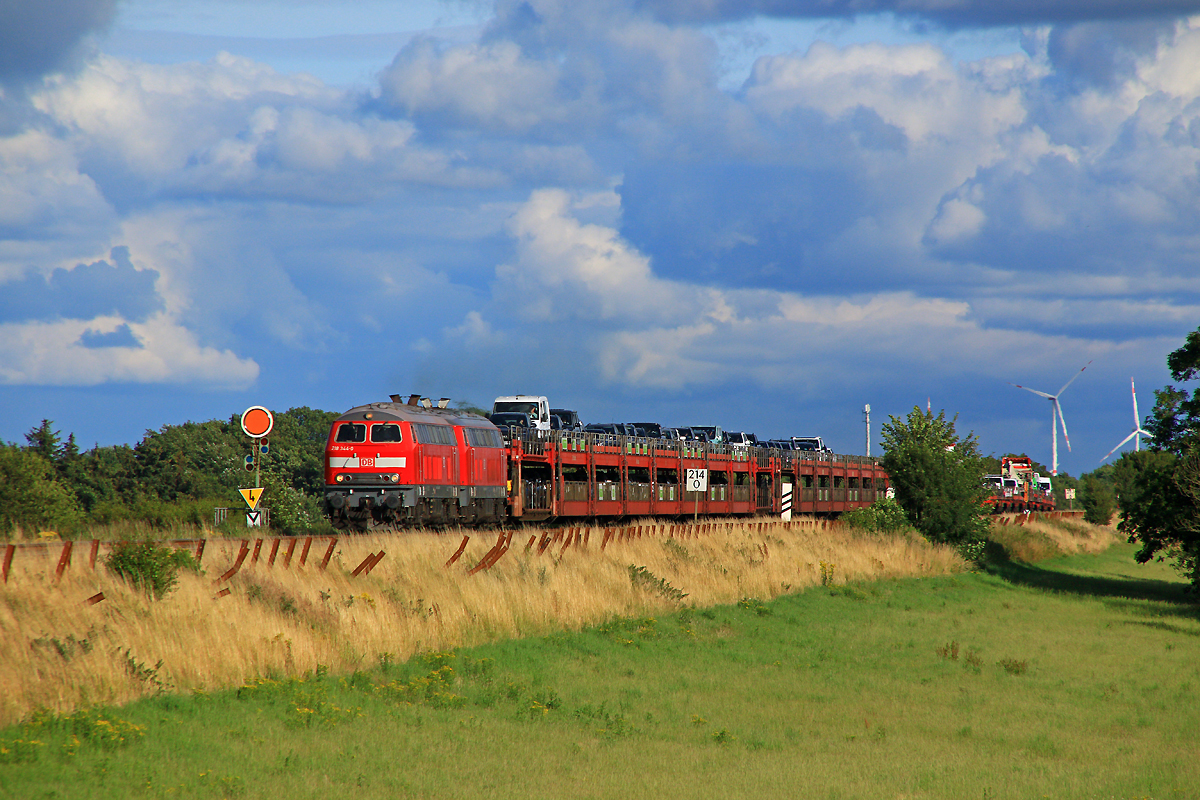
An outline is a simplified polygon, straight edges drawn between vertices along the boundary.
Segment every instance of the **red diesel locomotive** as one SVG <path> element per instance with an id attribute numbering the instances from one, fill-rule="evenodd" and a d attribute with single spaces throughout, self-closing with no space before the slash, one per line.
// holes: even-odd
<path id="1" fill-rule="evenodd" d="M 792 513 L 832 515 L 869 504 L 888 490 L 888 479 L 877 458 L 573 431 L 509 430 L 507 439 L 488 419 L 415 396 L 402 403 L 400 398 L 350 409 L 333 423 L 326 450 L 325 506 L 336 528 L 369 529 L 563 520 L 706 515 L 774 515 L 789 519 Z M 688 474 L 705 477 L 699 491 L 689 491 Z"/>
<path id="2" fill-rule="evenodd" d="M 446 408 L 447 401 L 422 405 L 416 395 L 404 404 L 394 395 L 391 402 L 370 404 L 351 409 L 333 423 L 326 449 L 325 478 L 325 502 L 334 527 L 364 530 L 381 527 L 401 527 L 451 523 L 480 524 L 501 522 L 507 515 L 507 446 L 497 429 L 485 417 Z"/>

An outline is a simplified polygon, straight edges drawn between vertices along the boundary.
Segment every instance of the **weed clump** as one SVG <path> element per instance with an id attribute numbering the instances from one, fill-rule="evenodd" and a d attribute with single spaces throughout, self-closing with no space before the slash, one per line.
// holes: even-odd
<path id="1" fill-rule="evenodd" d="M 771 616 L 773 612 L 772 608 L 759 599 L 751 597 L 742 597 L 737 604 L 739 607 L 752 612 L 761 617 L 767 616 Z"/>
<path id="2" fill-rule="evenodd" d="M 122 542 L 115 545 L 106 559 L 106 565 L 109 571 L 133 584 L 156 599 L 161 599 L 175 589 L 178 583 L 178 572 L 182 567 L 199 574 L 199 566 L 189 551 L 175 549 L 144 541 L 140 542 Z"/>
<path id="3" fill-rule="evenodd" d="M 1024 660 L 1019 660 L 1011 658 L 1003 658 L 998 663 L 1009 675 L 1024 675 L 1028 669 L 1028 662 Z"/>
<path id="4" fill-rule="evenodd" d="M 687 548 L 672 538 L 663 539 L 663 549 L 670 555 L 675 557 L 684 562 L 689 562 L 693 560 L 693 557 Z"/>
<path id="5" fill-rule="evenodd" d="M 956 641 L 952 641 L 944 645 L 936 648 L 936 653 L 945 660 L 957 661 L 959 656 L 959 643 Z"/>
<path id="6" fill-rule="evenodd" d="M 666 599 L 676 602 L 682 601 L 688 594 L 673 586 L 667 581 L 654 575 L 651 571 L 644 566 L 629 565 L 628 570 L 631 582 L 634 588 L 640 588 L 646 591 L 654 593 Z"/>
<path id="7" fill-rule="evenodd" d="M 59 715 L 40 708 L 22 727 L 21 735 L 13 739 L 0 739 L 0 764 L 32 763 L 37 761 L 53 739 L 61 745 L 60 751 L 63 756 L 72 757 L 85 745 L 91 745 L 103 750 L 110 751 L 126 747 L 144 738 L 145 728 L 114 716 L 109 711 L 96 708 L 86 708 L 67 715 Z"/>
<path id="8" fill-rule="evenodd" d="M 126 673 L 135 681 L 156 687 L 160 691 L 166 690 L 167 686 L 159 677 L 159 671 L 165 662 L 161 659 L 152 667 L 147 666 L 144 662 L 139 661 L 133 654 L 131 648 L 126 648 L 122 657 Z"/>
<path id="9" fill-rule="evenodd" d="M 77 639 L 72 633 L 61 639 L 47 634 L 34 639 L 30 642 L 31 648 L 35 650 L 53 650 L 66 662 L 70 662 L 75 655 L 90 653 L 95 644 L 92 637 L 96 635 L 95 628 L 89 630 L 87 635 L 81 639 Z"/>
<path id="10" fill-rule="evenodd" d="M 711 735 L 712 740 L 719 745 L 729 744 L 737 739 L 731 732 L 724 728 L 713 732 Z"/>

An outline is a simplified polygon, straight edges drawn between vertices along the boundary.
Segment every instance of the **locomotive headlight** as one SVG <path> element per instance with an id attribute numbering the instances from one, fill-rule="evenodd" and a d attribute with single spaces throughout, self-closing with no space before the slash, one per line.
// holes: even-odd
<path id="1" fill-rule="evenodd" d="M 391 481 L 394 482 L 398 482 L 399 478 L 399 474 L 392 474 L 391 477 Z"/>
<path id="2" fill-rule="evenodd" d="M 345 475 L 341 474 L 339 474 L 335 476 L 336 483 L 337 482 L 343 482 L 345 478 Z"/>

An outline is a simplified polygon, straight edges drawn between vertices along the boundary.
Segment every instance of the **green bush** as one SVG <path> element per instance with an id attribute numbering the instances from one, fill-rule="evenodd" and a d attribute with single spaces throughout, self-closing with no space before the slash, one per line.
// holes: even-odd
<path id="1" fill-rule="evenodd" d="M 1098 525 L 1108 525 L 1116 509 L 1116 495 L 1112 485 L 1089 475 L 1084 477 L 1082 483 L 1083 491 L 1081 501 L 1084 511 L 1084 518 L 1087 522 Z"/>
<path id="2" fill-rule="evenodd" d="M 265 490 L 263 505 L 270 509 L 270 527 L 288 535 L 311 535 L 325 532 L 331 527 L 324 513 L 321 500 L 315 495 L 310 495 L 287 484 L 274 475 L 265 474 L 262 479 Z"/>
<path id="3" fill-rule="evenodd" d="M 106 565 L 110 571 L 150 594 L 156 599 L 161 599 L 177 587 L 178 579 L 178 569 L 186 568 L 198 573 L 199 567 L 190 552 L 157 545 L 152 542 L 123 542 L 116 544 L 106 559 Z"/>
<path id="4" fill-rule="evenodd" d="M 844 513 L 840 516 L 841 521 L 853 527 L 872 532 L 893 532 L 901 530 L 909 525 L 908 520 L 903 508 L 893 499 L 885 496 L 878 499 L 869 506 L 855 509 Z"/>

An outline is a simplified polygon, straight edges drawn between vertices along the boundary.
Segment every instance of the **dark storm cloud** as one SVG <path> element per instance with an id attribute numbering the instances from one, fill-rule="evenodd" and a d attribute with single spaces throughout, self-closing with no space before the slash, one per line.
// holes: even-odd
<path id="1" fill-rule="evenodd" d="M 821 292 L 842 290 L 845 280 L 831 267 L 828 246 L 875 207 L 874 190 L 862 176 L 851 153 L 884 154 L 894 159 L 902 159 L 909 144 L 903 131 L 885 122 L 875 110 L 860 106 L 833 121 L 805 109 L 789 114 L 790 130 L 803 137 L 805 154 L 789 153 L 792 163 L 782 160 L 764 164 L 733 160 L 701 164 L 664 160 L 637 162 L 626 167 L 621 188 L 623 214 L 622 234 L 655 258 L 656 269 L 668 276 L 685 280 L 698 274 L 725 286 Z M 873 275 L 876 269 L 869 264 L 856 267 L 858 276 Z M 885 275 L 894 267 L 878 267 Z"/>
<path id="2" fill-rule="evenodd" d="M 1050 0 L 918 0 L 700 0 L 639 0 L 638 5 L 662 19 L 674 22 L 712 22 L 744 19 L 759 16 L 787 18 L 851 18 L 862 15 L 891 13 L 901 18 L 955 28 L 1071 23 L 1089 21 L 1108 21 L 1185 16 L 1200 10 L 1200 0 Z"/>
<path id="3" fill-rule="evenodd" d="M 1188 279 L 1196 273 L 1192 237 L 1200 225 L 1193 182 L 1184 178 L 1180 187 L 1163 180 L 1136 184 L 1132 178 L 1116 180 L 1123 169 L 1134 170 L 1122 163 L 1121 147 L 1130 146 L 1118 141 L 1103 161 L 1094 165 L 1075 163 L 1061 156 L 1044 156 L 1029 173 L 1000 167 L 983 169 L 962 187 L 944 199 L 942 209 L 960 198 L 974 196 L 985 221 L 974 234 L 957 241 L 942 241 L 927 233 L 925 243 L 933 254 L 949 259 L 984 264 L 1016 273 L 1043 274 L 1052 269 L 1061 276 L 1082 272 L 1094 279 L 1125 276 L 1131 279 L 1126 293 L 1155 295 L 1166 293 L 1164 281 Z M 1175 283 L 1169 293 L 1177 300 L 1195 300 L 1181 285 Z M 1176 157 L 1164 148 L 1163 161 Z M 1189 153 L 1193 148 L 1190 140 L 1183 145 Z"/>
<path id="4" fill-rule="evenodd" d="M 105 28 L 114 18 L 117 0 L 0 0 L 0 82 L 26 81 L 69 65 L 83 37 L 92 32 Z"/>
<path id="5" fill-rule="evenodd" d="M 1057 26 L 1051 31 L 1047 45 L 1047 55 L 1059 76 L 1078 84 L 1109 86 L 1132 72 L 1139 57 L 1153 52 L 1162 38 L 1170 32 L 1172 22 L 1168 20 L 1140 20 L 1119 23 L 1103 22 L 1089 22 Z"/>
<path id="6" fill-rule="evenodd" d="M 163 302 L 153 287 L 159 274 L 152 270 L 137 270 L 130 261 L 127 247 L 116 247 L 111 252 L 111 263 L 103 260 L 88 264 L 79 264 L 73 270 L 57 269 L 46 279 L 36 274 L 29 275 L 22 280 L 3 285 L 0 295 L 0 322 L 61 319 L 92 319 L 98 316 L 119 315 L 130 321 L 142 321 L 163 308 Z"/>
<path id="7" fill-rule="evenodd" d="M 655 255 L 656 271 L 667 277 L 685 280 L 699 274 L 723 286 L 828 292 L 840 278 L 828 272 L 819 252 L 829 239 L 853 223 L 864 202 L 861 191 L 849 177 L 834 172 L 786 165 L 718 164 L 699 169 L 695 165 L 655 162 L 629 167 L 621 188 L 623 215 L 622 233 L 644 251 Z"/>

